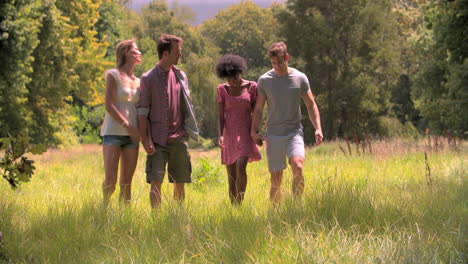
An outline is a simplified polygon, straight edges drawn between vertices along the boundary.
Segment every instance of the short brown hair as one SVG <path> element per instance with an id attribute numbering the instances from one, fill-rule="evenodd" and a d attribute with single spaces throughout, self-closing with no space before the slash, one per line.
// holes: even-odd
<path id="1" fill-rule="evenodd" d="M 159 59 L 161 59 L 164 51 L 166 51 L 170 52 L 170 51 L 172 48 L 172 43 L 174 42 L 178 43 L 182 43 L 182 38 L 173 35 L 167 34 L 162 34 L 159 38 L 157 42 L 157 47 L 158 55 Z"/>
<path id="2" fill-rule="evenodd" d="M 132 48 L 132 46 L 136 44 L 135 40 L 133 39 L 127 39 L 129 40 L 125 40 L 117 44 L 116 49 L 116 67 L 119 68 L 123 66 L 126 62 L 126 55 L 128 51 Z"/>
<path id="3" fill-rule="evenodd" d="M 267 54 L 270 58 L 273 57 L 284 58 L 287 53 L 287 47 L 285 43 L 283 42 L 275 42 L 270 46 Z"/>

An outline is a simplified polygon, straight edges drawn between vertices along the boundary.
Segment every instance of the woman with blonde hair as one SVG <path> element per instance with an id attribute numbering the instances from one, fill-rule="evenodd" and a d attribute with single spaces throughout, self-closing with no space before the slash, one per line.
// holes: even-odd
<path id="1" fill-rule="evenodd" d="M 139 99 L 139 89 L 140 79 L 134 76 L 133 72 L 135 65 L 141 63 L 141 54 L 134 40 L 126 40 L 119 43 L 116 48 L 116 68 L 105 71 L 106 82 L 105 103 L 106 112 L 103 124 L 101 130 L 101 135 L 103 138 L 103 149 L 105 176 L 102 186 L 104 201 L 106 204 L 115 190 L 119 161 L 120 159 L 120 201 L 130 202 L 131 198 L 131 183 L 137 162 L 139 145 L 139 134 L 137 126 L 137 114 L 136 105 Z"/>

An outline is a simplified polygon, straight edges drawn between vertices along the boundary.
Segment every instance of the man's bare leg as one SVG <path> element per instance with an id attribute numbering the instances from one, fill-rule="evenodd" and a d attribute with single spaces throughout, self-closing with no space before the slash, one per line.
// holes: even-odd
<path id="1" fill-rule="evenodd" d="M 289 162 L 292 168 L 293 174 L 292 191 L 294 196 L 296 197 L 300 197 L 303 195 L 304 189 L 304 179 L 303 172 L 304 160 L 302 157 L 298 156 L 294 156 L 289 159 Z"/>
<path id="2" fill-rule="evenodd" d="M 270 195 L 270 199 L 273 204 L 278 204 L 281 200 L 281 196 L 282 196 L 281 192 L 281 188 L 283 173 L 283 171 L 278 171 L 280 172 L 271 172 L 271 184 Z"/>
<path id="3" fill-rule="evenodd" d="M 174 183 L 174 200 L 179 201 L 177 202 L 182 202 L 184 200 L 185 196 L 185 194 L 184 183 Z"/>

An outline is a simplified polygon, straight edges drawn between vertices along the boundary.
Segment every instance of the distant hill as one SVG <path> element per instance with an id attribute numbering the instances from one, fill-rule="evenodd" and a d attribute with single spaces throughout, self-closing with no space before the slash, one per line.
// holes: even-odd
<path id="1" fill-rule="evenodd" d="M 241 2 L 240 0 L 234 1 L 236 0 L 180 0 L 177 2 L 181 5 L 186 5 L 192 9 L 197 15 L 192 25 L 197 25 L 201 24 L 205 21 L 213 17 L 217 14 L 219 10 L 224 9 L 234 4 L 237 4 Z M 130 3 L 129 7 L 134 10 L 138 11 L 145 5 L 152 0 L 134 0 Z M 277 2 L 285 2 L 285 0 L 254 0 L 253 2 L 262 7 L 269 7 L 272 3 Z M 168 1 L 170 6 L 173 1 Z"/>

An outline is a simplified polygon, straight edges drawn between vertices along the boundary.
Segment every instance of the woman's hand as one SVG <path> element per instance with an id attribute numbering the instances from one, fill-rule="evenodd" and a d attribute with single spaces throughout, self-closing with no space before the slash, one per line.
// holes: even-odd
<path id="1" fill-rule="evenodd" d="M 224 137 L 222 136 L 220 136 L 218 140 L 218 145 L 222 148 L 224 148 Z"/>
<path id="2" fill-rule="evenodd" d="M 134 127 L 130 125 L 129 125 L 128 121 L 124 121 L 122 125 L 127 131 L 132 140 L 132 141 L 137 142 L 141 141 L 140 140 L 140 134 L 138 128 Z"/>

